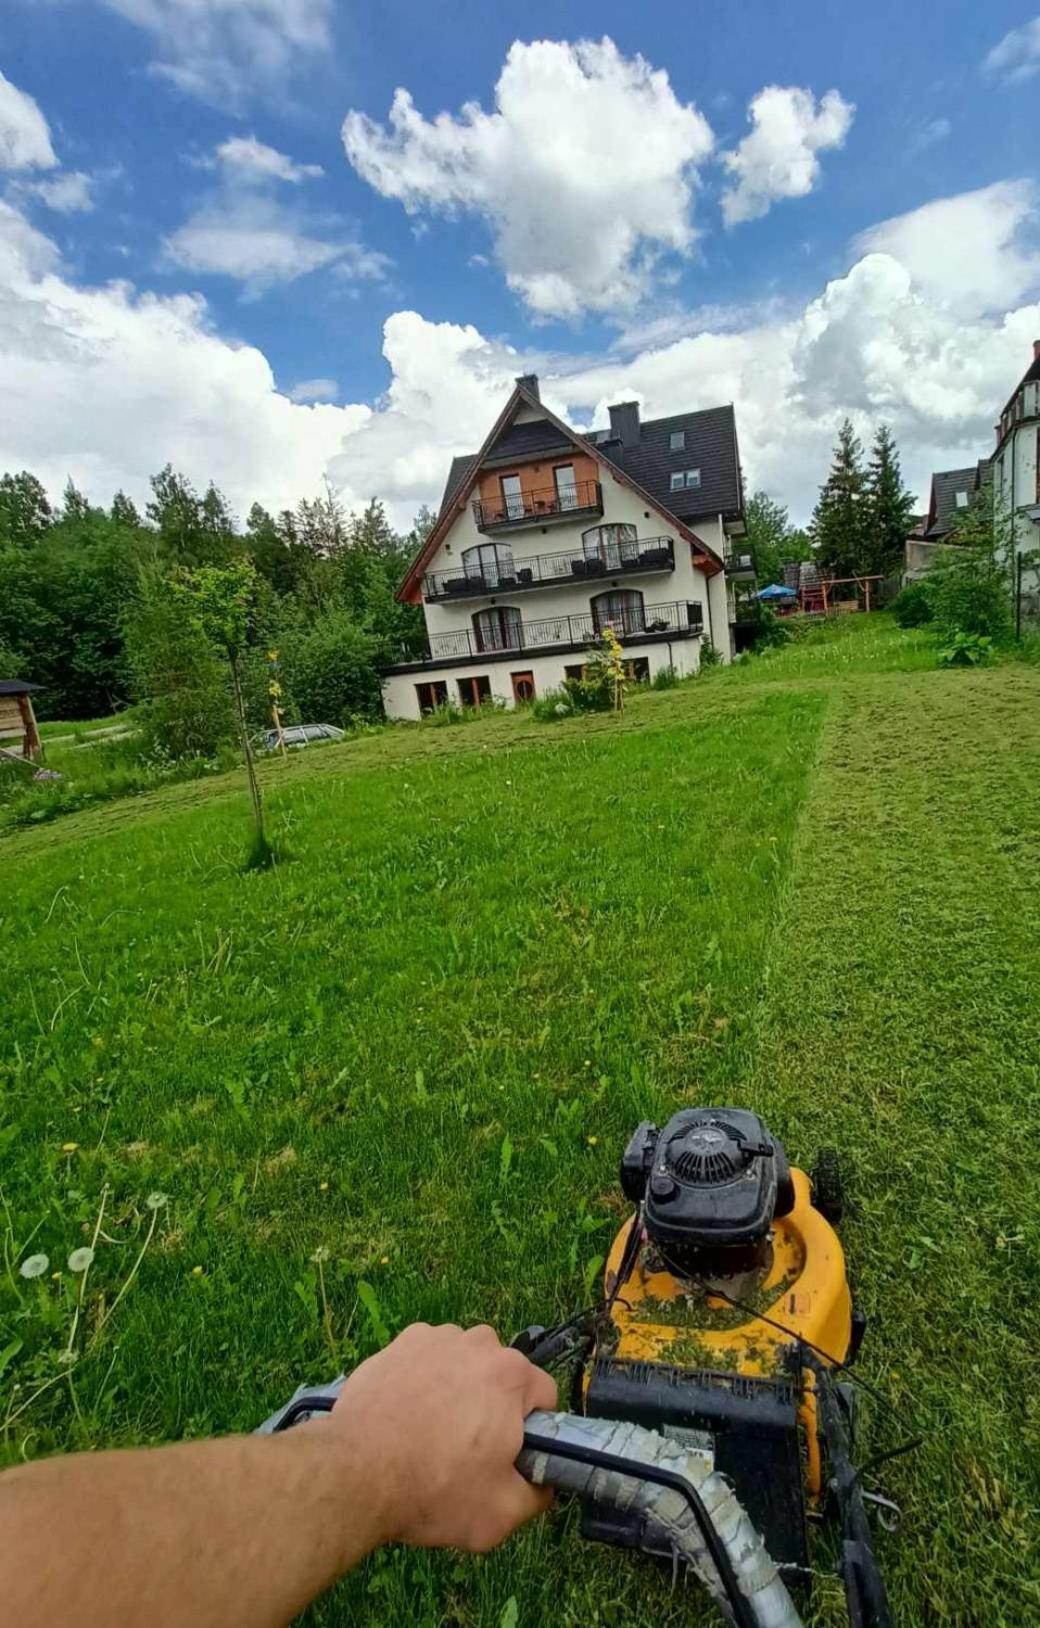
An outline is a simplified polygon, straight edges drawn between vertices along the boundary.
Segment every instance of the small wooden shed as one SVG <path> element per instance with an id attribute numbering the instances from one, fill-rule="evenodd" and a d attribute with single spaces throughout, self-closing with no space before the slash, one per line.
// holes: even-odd
<path id="1" fill-rule="evenodd" d="M 41 687 L 18 679 L 0 679 L 0 749 L 11 755 L 19 744 L 22 758 L 34 760 L 41 755 L 42 748 L 31 697 Z"/>

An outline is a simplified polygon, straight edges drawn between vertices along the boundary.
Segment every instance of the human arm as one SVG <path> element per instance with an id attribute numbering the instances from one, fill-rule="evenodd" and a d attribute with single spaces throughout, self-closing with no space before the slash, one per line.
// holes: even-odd
<path id="1" fill-rule="evenodd" d="M 502 1348 L 492 1329 L 414 1326 L 350 1375 L 330 1416 L 277 1435 L 240 1437 L 144 1450 L 74 1455 L 11 1469 L 0 1476 L 0 1596 L 19 1628 L 46 1628 L 74 1621 L 81 1628 L 148 1623 L 150 1628 L 279 1628 L 374 1548 L 389 1541 L 485 1551 L 547 1505 L 548 1495 L 528 1485 L 514 1468 L 527 1412 L 556 1405 L 555 1384 L 517 1352 Z"/>

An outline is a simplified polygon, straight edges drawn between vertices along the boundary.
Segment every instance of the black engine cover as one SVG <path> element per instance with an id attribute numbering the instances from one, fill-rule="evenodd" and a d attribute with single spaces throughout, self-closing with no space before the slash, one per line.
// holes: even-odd
<path id="1" fill-rule="evenodd" d="M 740 1109 L 700 1108 L 677 1111 L 660 1132 L 648 1122 L 639 1126 L 622 1160 L 621 1184 L 630 1198 L 644 1200 L 644 1219 L 649 1237 L 663 1245 L 727 1247 L 751 1244 L 765 1236 L 774 1217 L 787 1214 L 794 1205 L 794 1192 L 785 1151 L 756 1115 Z"/>

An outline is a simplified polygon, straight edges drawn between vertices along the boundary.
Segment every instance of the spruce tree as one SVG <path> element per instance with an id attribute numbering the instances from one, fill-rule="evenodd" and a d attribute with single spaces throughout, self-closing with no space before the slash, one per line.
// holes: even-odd
<path id="1" fill-rule="evenodd" d="M 862 568 L 865 573 L 888 575 L 900 565 L 903 557 L 905 540 L 912 524 L 915 506 L 914 499 L 903 483 L 897 446 L 888 426 L 883 423 L 876 432 L 866 478 Z"/>
<path id="2" fill-rule="evenodd" d="M 852 576 L 862 569 L 865 505 L 864 501 L 865 477 L 862 465 L 862 446 L 848 418 L 841 425 L 830 471 L 820 493 L 810 524 L 810 531 L 822 572 L 837 578 Z"/>

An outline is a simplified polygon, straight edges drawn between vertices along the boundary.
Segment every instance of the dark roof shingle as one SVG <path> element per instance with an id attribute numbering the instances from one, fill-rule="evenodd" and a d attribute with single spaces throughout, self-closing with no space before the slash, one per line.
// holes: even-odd
<path id="1" fill-rule="evenodd" d="M 669 511 L 688 523 L 709 515 L 739 516 L 743 508 L 734 410 L 731 404 L 639 423 L 639 444 L 625 447 L 620 441 L 598 436 L 599 450 Z M 671 474 L 694 469 L 700 470 L 700 487 L 671 491 Z M 672 451 L 671 437 L 681 431 L 684 436 L 684 447 Z"/>
<path id="2" fill-rule="evenodd" d="M 964 506 L 957 503 L 957 493 L 962 492 L 967 494 L 969 501 L 979 485 L 979 468 L 977 464 L 964 469 L 939 472 L 935 472 L 932 477 L 932 501 L 929 512 L 934 508 L 934 516 L 924 534 L 929 539 L 946 535 L 953 527 Z"/>

